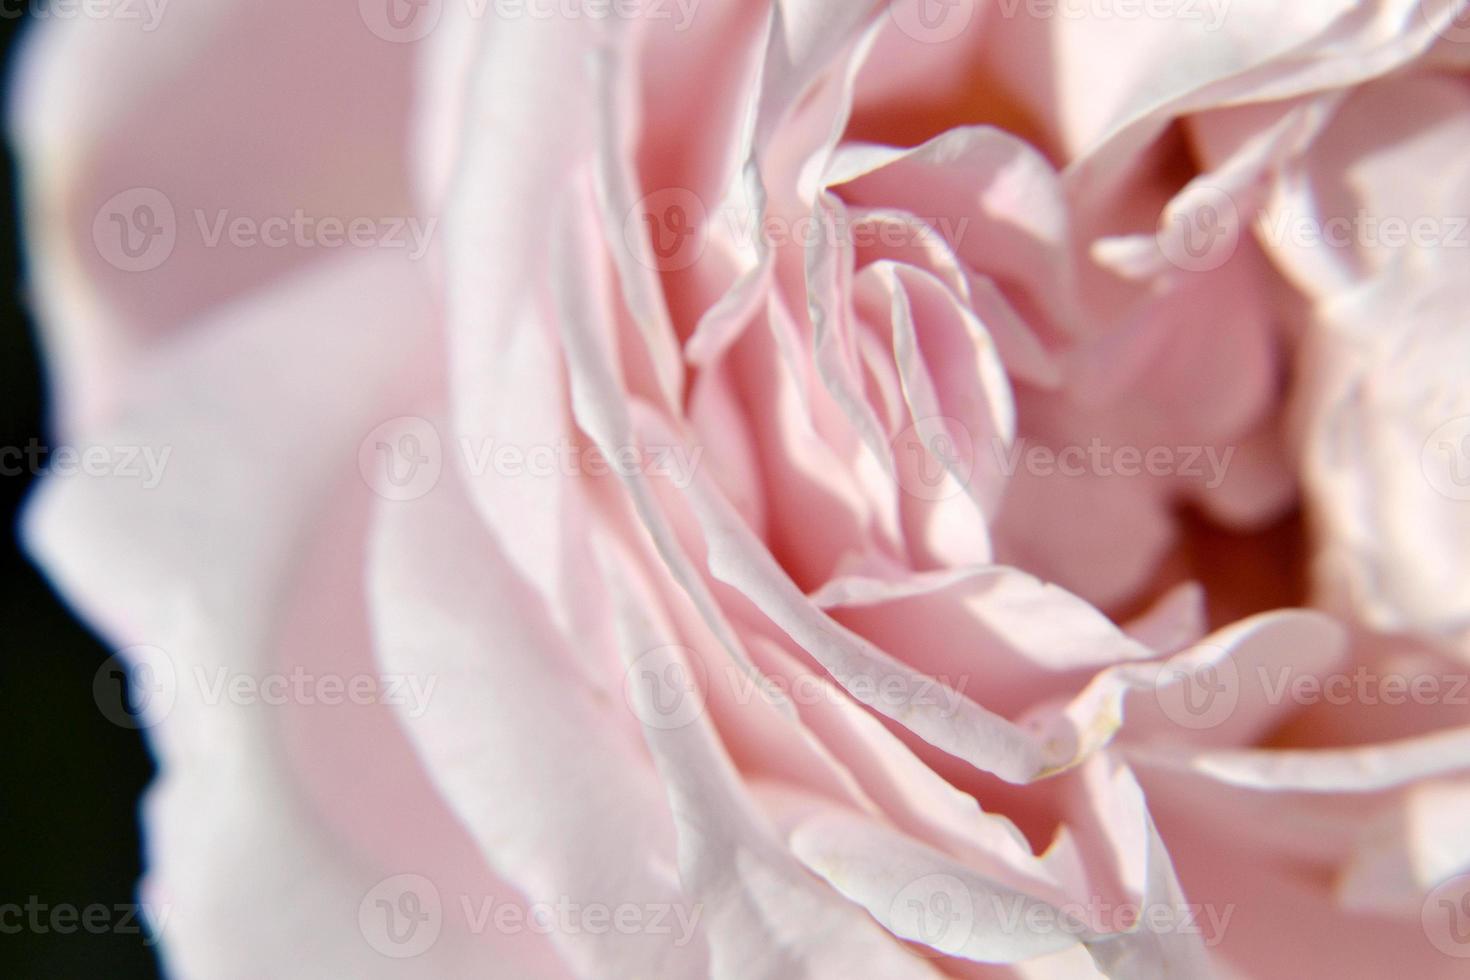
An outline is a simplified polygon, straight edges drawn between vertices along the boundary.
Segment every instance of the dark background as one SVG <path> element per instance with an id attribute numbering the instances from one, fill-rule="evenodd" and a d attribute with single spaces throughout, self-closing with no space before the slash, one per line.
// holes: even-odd
<path id="1" fill-rule="evenodd" d="M 141 865 L 137 801 L 153 770 L 141 733 L 109 723 L 93 700 L 92 677 L 109 654 L 100 641 L 76 621 L 15 543 L 15 518 L 34 476 L 0 476 L 0 583 L 0 843 L 0 907 L 21 906 L 20 913 L 0 914 L 0 977 L 27 980 L 158 977 L 154 954 L 140 935 L 113 930 L 92 934 L 79 928 L 71 934 L 31 928 L 24 906 L 33 901 L 47 908 L 132 903 Z M 15 165 L 7 145 L 0 174 L 0 447 L 26 447 L 32 439 L 49 446 L 45 409 L 46 392 L 34 327 L 25 308 Z M 15 16 L 21 5 L 6 4 L 0 14 L 0 58 L 6 81 L 17 35 L 25 32 L 26 21 Z"/>

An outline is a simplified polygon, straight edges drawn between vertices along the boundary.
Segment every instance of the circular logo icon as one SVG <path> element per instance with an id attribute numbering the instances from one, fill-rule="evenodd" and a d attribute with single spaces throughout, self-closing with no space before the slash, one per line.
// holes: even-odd
<path id="1" fill-rule="evenodd" d="M 434 30 L 443 14 L 443 0 L 358 0 L 360 16 L 365 24 L 373 34 L 384 40 L 395 43 L 411 43 L 421 40 Z"/>
<path id="2" fill-rule="evenodd" d="M 707 243 L 707 211 L 699 197 L 688 189 L 675 187 L 653 192 L 640 199 L 629 212 L 624 225 L 624 239 L 632 254 L 649 267 L 661 272 L 677 271 L 693 265 L 702 255 Z"/>
<path id="3" fill-rule="evenodd" d="M 1439 36 L 1452 43 L 1470 43 L 1470 9 L 1458 0 L 1423 0 L 1417 5 L 1420 14 Z"/>
<path id="4" fill-rule="evenodd" d="M 1426 479 L 1437 492 L 1451 500 L 1470 501 L 1470 415 L 1447 422 L 1436 429 L 1424 445 L 1421 455 L 1421 468 Z"/>
<path id="5" fill-rule="evenodd" d="M 104 717 L 118 726 L 131 729 L 146 729 L 163 720 L 173 708 L 177 693 L 177 675 L 172 659 L 163 649 L 149 645 L 136 645 L 121 650 L 106 659 L 94 674 L 93 685 L 94 700 Z"/>
<path id="6" fill-rule="evenodd" d="M 894 933 L 951 955 L 959 953 L 967 943 L 975 926 L 973 899 L 969 890 L 956 876 L 936 872 L 911 882 L 894 897 L 889 911 Z"/>
<path id="7" fill-rule="evenodd" d="M 967 428 L 958 419 L 936 416 L 919 420 L 902 431 L 890 441 L 900 489 L 913 496 L 928 501 L 941 501 L 963 492 L 973 473 L 975 462 L 974 445 Z"/>
<path id="8" fill-rule="evenodd" d="M 623 693 L 628 706 L 643 724 L 656 730 L 671 730 L 684 727 L 701 717 L 705 707 L 703 692 L 707 682 L 707 673 L 697 653 L 689 648 L 676 645 L 667 645 L 650 650 L 640 655 L 629 664 L 624 674 Z"/>
<path id="9" fill-rule="evenodd" d="M 1234 662 L 1221 647 L 1194 647 L 1190 653 L 1162 666 L 1155 681 L 1155 695 L 1162 711 L 1170 721 L 1183 728 L 1191 730 L 1211 729 L 1222 724 L 1232 716 L 1239 700 L 1240 686 L 1238 670 Z"/>
<path id="10" fill-rule="evenodd" d="M 93 242 L 100 255 L 112 266 L 126 272 L 145 272 L 158 268 L 171 256 L 177 242 L 177 225 L 174 207 L 167 196 L 155 188 L 139 187 L 123 191 L 108 199 L 95 214 L 92 229 Z"/>
<path id="11" fill-rule="evenodd" d="M 379 496 L 392 501 L 407 501 L 417 499 L 429 493 L 437 484 L 443 470 L 442 447 L 436 428 L 427 420 L 416 417 L 398 417 L 378 426 L 360 443 L 358 457 L 359 470 L 365 482 Z"/>
<path id="12" fill-rule="evenodd" d="M 442 904 L 438 890 L 430 880 L 419 874 L 400 874 L 382 880 L 366 893 L 360 903 L 358 914 L 359 930 L 370 946 L 380 954 L 394 958 L 409 958 L 421 955 L 432 947 L 439 937 L 443 922 Z"/>
<path id="13" fill-rule="evenodd" d="M 975 0 L 891 0 L 889 7 L 890 16 L 900 31 L 909 37 L 922 43 L 937 44 L 949 41 L 963 33 L 972 21 L 975 11 Z"/>
<path id="14" fill-rule="evenodd" d="M 1430 892 L 1421 909 L 1421 923 L 1430 942 L 1442 953 L 1453 958 L 1470 959 L 1470 875 L 1461 875 L 1445 882 Z"/>
<path id="15" fill-rule="evenodd" d="M 1156 235 L 1156 241 L 1165 259 L 1177 268 L 1192 272 L 1206 272 L 1220 268 L 1234 255 L 1238 247 L 1241 232 L 1239 211 L 1232 197 L 1220 188 L 1208 185 L 1191 190 L 1180 208 L 1166 208 Z"/>

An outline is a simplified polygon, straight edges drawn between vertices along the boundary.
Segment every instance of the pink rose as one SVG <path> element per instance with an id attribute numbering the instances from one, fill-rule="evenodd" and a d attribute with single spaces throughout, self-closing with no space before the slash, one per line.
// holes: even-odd
<path id="1" fill-rule="evenodd" d="M 1432 978 L 1464 976 L 1470 954 L 1470 229 L 1470 23 L 1463 0 L 896 0 L 890 5 L 811 0 L 372 0 L 284 5 L 219 0 L 39 25 L 18 74 L 11 123 L 25 172 L 34 293 L 54 372 L 59 439 L 104 451 L 96 468 L 49 478 L 26 514 L 28 546 L 131 672 L 131 724 L 147 726 L 163 772 L 148 797 L 145 902 L 170 909 L 160 949 L 174 976 Z"/>

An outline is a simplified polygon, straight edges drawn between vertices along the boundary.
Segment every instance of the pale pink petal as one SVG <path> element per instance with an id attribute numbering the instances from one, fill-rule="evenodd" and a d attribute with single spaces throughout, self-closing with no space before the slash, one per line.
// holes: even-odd
<path id="1" fill-rule="evenodd" d="M 234 245 L 227 225 L 243 219 L 265 234 L 265 222 L 349 220 L 415 218 L 427 243 L 434 227 L 412 207 L 407 176 L 408 108 L 412 62 L 405 46 L 385 43 L 368 30 L 353 4 L 292 9 L 290 31 L 280 31 L 281 8 L 212 0 L 178 9 L 138 6 L 138 18 L 82 16 L 45 18 L 27 40 L 13 97 L 15 141 L 25 168 L 24 205 L 34 221 L 33 283 L 60 388 L 62 425 L 90 424 L 108 416 L 123 397 L 120 378 L 149 346 L 213 308 L 331 253 L 309 230 L 304 238 L 280 223 L 281 247 Z M 345 166 L 355 178 L 338 179 Z"/>
<path id="2" fill-rule="evenodd" d="M 710 946 L 709 977 L 809 977 L 842 975 L 869 970 L 891 977 L 930 977 L 934 972 L 881 934 L 841 897 L 811 881 L 754 806 L 705 715 L 683 725 L 645 724 L 644 734 L 663 781 L 677 825 L 680 875 L 686 891 L 700 902 L 708 917 L 705 926 Z M 689 669 L 677 647 L 668 645 L 631 602 L 620 602 L 620 642 L 627 665 L 642 664 L 658 678 Z M 635 710 L 643 718 L 658 717 L 653 700 L 660 694 L 641 684 L 632 686 Z"/>
<path id="3" fill-rule="evenodd" d="M 429 711 L 402 721 L 442 794 L 474 839 L 488 863 L 535 902 L 659 906 L 694 916 L 697 908 L 681 892 L 674 868 L 673 827 L 656 775 L 615 701 L 585 679 L 539 597 L 484 532 L 465 533 L 476 526 L 475 511 L 458 481 L 451 477 L 416 502 L 388 502 L 380 509 L 369 562 L 374 628 L 382 662 L 390 669 L 442 678 Z M 578 975 L 647 974 L 688 977 L 703 975 L 708 954 L 701 932 L 553 930 L 551 936 Z"/>
<path id="4" fill-rule="evenodd" d="M 169 968 L 185 975 L 316 976 L 341 969 L 372 978 L 404 975 L 390 943 L 359 910 L 384 880 L 408 873 L 440 886 L 450 909 L 440 934 L 418 962 L 430 971 L 459 972 L 492 957 L 529 976 L 564 976 L 553 953 L 538 937 L 476 933 L 455 917 L 458 893 L 519 899 L 513 888 L 493 877 L 442 804 L 385 704 L 276 704 L 222 693 L 240 678 L 260 684 L 299 669 L 311 677 L 377 674 L 364 631 L 360 546 L 371 492 L 358 468 L 358 446 L 386 416 L 402 413 L 436 348 L 424 283 L 413 265 L 385 254 L 329 262 L 191 325 L 154 351 L 136 374 L 111 428 L 88 431 L 87 440 L 167 451 L 157 483 L 124 478 L 55 478 L 42 486 L 26 514 L 26 541 L 70 598 L 120 646 L 152 645 L 160 708 L 150 733 L 163 772 L 147 798 L 148 864 L 142 899 L 167 911 L 162 951 Z M 321 771 L 369 760 L 368 772 L 347 795 L 336 795 Z M 357 343 L 368 316 L 395 325 L 377 344 Z"/>
<path id="5" fill-rule="evenodd" d="M 1027 928 L 1028 917 L 1048 911 L 1046 901 L 975 873 L 950 857 L 876 824 L 848 815 L 830 814 L 807 821 L 792 834 L 791 846 L 800 859 L 835 888 L 859 904 L 895 935 L 956 957 L 991 963 L 1011 963 L 1075 946 L 1087 934 L 1084 926 L 1059 917 L 1057 928 L 1038 930 Z"/>
<path id="6" fill-rule="evenodd" d="M 554 299 L 549 289 L 551 228 L 547 221 L 580 159 L 590 157 L 594 107 L 590 83 L 576 72 L 542 70 L 539 66 L 559 61 L 580 62 L 596 40 L 587 20 L 526 18 L 503 21 L 481 34 L 465 117 L 460 121 L 467 134 L 447 200 L 445 221 L 446 315 L 450 335 L 455 444 L 480 454 L 506 444 L 515 447 L 556 446 L 573 436 L 556 339 Z M 574 523 L 584 505 L 578 484 L 561 472 L 539 480 L 500 479 L 490 466 L 468 474 L 473 497 L 508 558 L 552 603 L 553 616 L 565 615 L 572 570 L 587 563 Z M 561 121 L 555 128 L 544 124 L 549 111 Z"/>

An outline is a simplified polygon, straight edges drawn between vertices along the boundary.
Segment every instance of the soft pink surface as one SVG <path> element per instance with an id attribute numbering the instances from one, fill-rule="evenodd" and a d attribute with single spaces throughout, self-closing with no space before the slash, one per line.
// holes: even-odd
<path id="1" fill-rule="evenodd" d="M 1094 23 L 976 0 L 967 30 L 940 44 L 906 35 L 912 11 L 843 0 L 703 1 L 684 32 L 664 19 L 477 18 L 450 2 L 430 38 L 400 45 L 373 36 L 351 4 L 208 1 L 169 11 L 153 34 L 116 21 L 53 21 L 32 32 L 10 108 L 24 172 L 36 301 L 56 386 L 59 440 L 172 447 L 162 484 L 53 478 L 37 493 L 24 521 L 27 543 L 75 605 L 115 643 L 166 649 L 181 677 L 175 709 L 151 732 L 163 771 L 148 800 L 148 894 L 173 905 L 163 956 L 176 976 L 995 977 L 1460 977 L 1466 966 L 1433 946 L 1420 917 L 1431 890 L 1470 869 L 1470 707 L 1284 704 L 1260 680 L 1385 670 L 1452 680 L 1470 663 L 1470 506 L 1426 480 L 1420 452 L 1439 426 L 1470 415 L 1470 252 L 1450 248 L 1308 249 L 1262 230 L 1274 216 L 1467 214 L 1470 100 L 1455 3 L 1234 0 L 1217 31 L 1177 19 Z M 444 896 L 698 907 L 695 935 L 477 932 L 452 915 L 434 948 L 411 960 L 381 957 L 357 929 L 358 902 L 378 880 L 424 874 Z M 236 213 L 438 218 L 430 252 L 208 247 L 192 214 Z M 393 673 L 436 682 L 426 708 L 207 703 L 195 670 L 258 675 L 300 667 L 319 674 Z M 467 465 L 462 445 L 556 446 L 675 447 L 698 456 L 691 479 L 570 473 L 517 478 Z M 1057 477 L 1005 465 L 1008 447 L 1086 444 L 1228 451 L 1226 474 Z M 162 190 L 179 210 L 179 243 L 162 267 L 134 274 L 110 266 L 91 239 L 96 208 L 138 185 Z M 428 419 L 443 442 L 442 477 L 417 500 L 381 500 L 355 471 L 362 439 L 399 415 Z M 1230 911 L 1218 935 L 1095 920 L 1072 932 L 1009 929 L 994 910 L 1126 904 Z M 1239 207 L 1234 254 L 1207 270 L 1173 266 L 1172 220 L 1222 191 Z M 674 191 L 709 216 L 690 261 L 663 262 L 641 218 Z M 932 945 L 905 902 L 937 880 L 969 896 L 971 929 Z M 1236 679 L 1234 710 L 1206 728 L 1179 723 L 1182 677 L 1201 669 Z M 645 676 L 697 678 L 701 711 L 667 726 Z M 740 233 L 760 224 L 898 232 L 902 245 L 827 231 L 806 245 Z"/>

